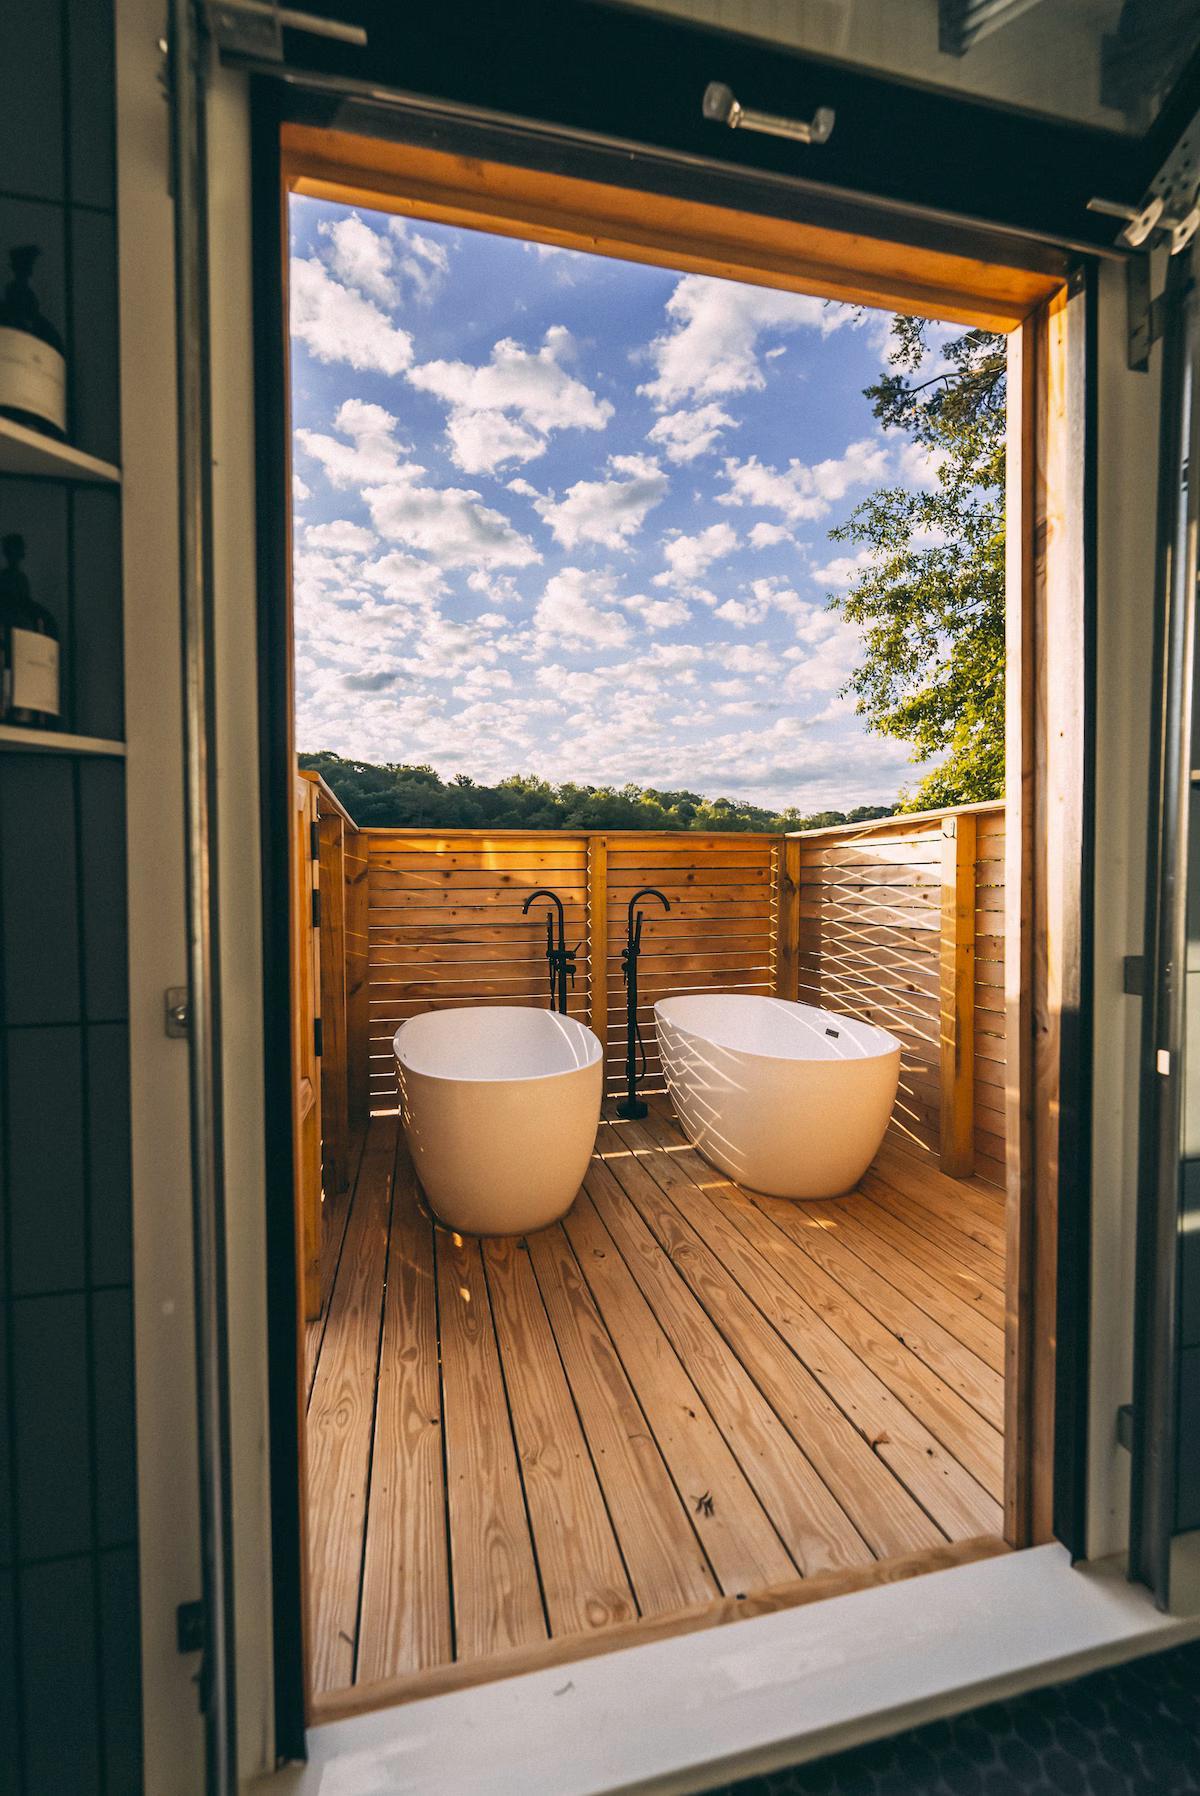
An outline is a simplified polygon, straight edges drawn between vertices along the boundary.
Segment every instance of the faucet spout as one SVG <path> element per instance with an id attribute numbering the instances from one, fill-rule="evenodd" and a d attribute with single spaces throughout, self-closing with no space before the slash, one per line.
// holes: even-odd
<path id="1" fill-rule="evenodd" d="M 548 909 L 546 913 L 547 942 L 546 955 L 550 978 L 551 1008 L 557 1008 L 564 1016 L 568 1010 L 567 997 L 568 976 L 573 983 L 575 975 L 574 951 L 568 951 L 565 942 L 565 909 L 561 896 L 547 888 L 539 888 L 528 895 L 522 906 L 522 914 L 527 915 L 534 902 L 540 898 L 548 899 L 557 910 L 557 944 L 555 938 L 555 910 Z"/>

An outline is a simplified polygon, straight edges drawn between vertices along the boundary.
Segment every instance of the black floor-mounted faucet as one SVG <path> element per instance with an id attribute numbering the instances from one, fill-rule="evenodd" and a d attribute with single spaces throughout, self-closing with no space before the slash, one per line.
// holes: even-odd
<path id="1" fill-rule="evenodd" d="M 621 958 L 623 977 L 627 990 L 627 1043 L 626 1066 L 627 1096 L 618 1106 L 618 1115 L 628 1119 L 640 1119 L 648 1115 L 648 1105 L 637 1096 L 637 1060 L 640 1052 L 642 1077 L 646 1070 L 646 1055 L 637 1018 L 638 999 L 637 982 L 637 968 L 640 951 L 643 920 L 643 912 L 635 909 L 642 898 L 655 898 L 668 913 L 671 905 L 662 892 L 654 888 L 640 888 L 630 899 L 628 909 L 627 942 Z"/>
<path id="2" fill-rule="evenodd" d="M 567 950 L 565 942 L 565 916 L 563 902 L 557 894 L 548 889 L 538 889 L 528 896 L 521 909 L 525 915 L 537 898 L 548 898 L 557 909 L 557 942 L 555 935 L 555 911 L 546 911 L 546 953 L 550 982 L 551 1007 L 566 1015 L 568 1010 L 567 996 L 568 980 L 573 984 L 575 980 L 575 959 L 578 949 Z"/>

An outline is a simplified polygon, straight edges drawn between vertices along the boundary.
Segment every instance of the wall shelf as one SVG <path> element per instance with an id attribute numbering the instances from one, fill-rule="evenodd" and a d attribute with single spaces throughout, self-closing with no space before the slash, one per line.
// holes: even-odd
<path id="1" fill-rule="evenodd" d="M 0 416 L 0 473 L 21 477 L 56 478 L 88 483 L 117 484 L 121 477 L 118 467 L 32 429 Z"/>
<path id="2" fill-rule="evenodd" d="M 0 725 L 0 752 L 29 752 L 71 754 L 121 758 L 126 755 L 126 746 L 124 742 L 82 736 L 56 731 L 18 726 Z"/>

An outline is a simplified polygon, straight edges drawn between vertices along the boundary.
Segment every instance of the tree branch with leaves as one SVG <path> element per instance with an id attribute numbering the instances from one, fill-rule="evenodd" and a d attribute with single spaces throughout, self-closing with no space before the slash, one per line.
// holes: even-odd
<path id="1" fill-rule="evenodd" d="M 847 521 L 830 533 L 834 540 L 868 552 L 863 567 L 846 593 L 831 595 L 829 603 L 860 629 L 865 655 L 845 686 L 870 730 L 910 743 L 914 760 L 938 763 L 902 800 L 901 809 L 916 810 L 991 799 L 1003 796 L 1005 635 L 1004 532 L 1006 353 L 1004 337 L 973 328 L 934 350 L 925 320 L 897 316 L 892 322 L 886 371 L 865 393 L 885 430 L 903 432 L 925 459 L 929 484 L 916 490 L 898 485 L 879 488 L 858 505 Z"/>

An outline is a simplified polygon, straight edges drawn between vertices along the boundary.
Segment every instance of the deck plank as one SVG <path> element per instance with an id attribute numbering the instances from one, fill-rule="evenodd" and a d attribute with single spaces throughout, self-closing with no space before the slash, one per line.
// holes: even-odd
<path id="1" fill-rule="evenodd" d="M 419 1207 L 417 1183 L 403 1139 L 398 1147 L 364 1563 L 357 1681 L 367 1683 L 446 1662 L 453 1656 L 442 1447 L 442 1410 L 439 1374 L 437 1306 L 432 1223 Z"/>
<path id="2" fill-rule="evenodd" d="M 634 1386 L 680 1495 L 693 1513 L 696 1529 L 724 1594 L 733 1594 L 796 1576 L 798 1569 L 758 1500 L 675 1351 L 592 1206 L 578 1201 L 563 1225 L 620 1357 Z"/>
<path id="3" fill-rule="evenodd" d="M 519 1241 L 465 1242 L 431 1223 L 393 1116 L 371 1122 L 348 1214 L 331 1215 L 324 1323 L 310 1331 L 309 1528 L 313 1691 L 319 1707 L 352 1689 L 419 1692 L 486 1675 L 488 1666 L 540 1661 L 676 1626 L 713 1625 L 755 1605 L 795 1602 L 809 1581 L 880 1575 L 915 1554 L 973 1551 L 1000 1531 L 1003 1257 L 995 1242 L 1004 1199 L 979 1181 L 947 1181 L 918 1156 L 887 1146 L 853 1195 L 803 1206 L 740 1190 L 696 1155 L 661 1097 L 642 1128 L 619 1122 L 609 1106 L 583 1190 L 565 1223 Z"/>
<path id="4" fill-rule="evenodd" d="M 635 1619 L 637 1608 L 524 1242 L 505 1239 L 483 1242 L 483 1256 L 523 1476 L 537 1562 L 552 1635 L 581 1633 Z"/>
<path id="5" fill-rule="evenodd" d="M 689 1516 L 681 1502 L 562 1228 L 557 1226 L 528 1237 L 530 1257 L 575 1396 L 642 1616 L 662 1615 L 719 1596 L 718 1586 Z"/>
<path id="6" fill-rule="evenodd" d="M 918 1356 L 905 1333 L 890 1326 L 878 1310 L 893 1308 L 890 1299 L 876 1300 L 877 1310 L 869 1309 L 807 1252 L 792 1203 L 755 1195 L 753 1199 L 735 1184 L 713 1173 L 696 1154 L 680 1154 L 675 1163 L 701 1185 L 707 1200 L 721 1203 L 724 1214 L 838 1338 L 997 1502 L 1002 1500 L 1003 1471 L 1002 1434 Z M 802 1248 L 799 1255 L 781 1251 L 780 1234 Z"/>
<path id="7" fill-rule="evenodd" d="M 309 1404 L 306 1431 L 307 1469 L 309 1608 L 312 1645 L 311 1675 L 314 1692 L 342 1689 L 354 1680 L 363 1545 L 397 1131 L 395 1118 L 376 1118 L 369 1130 Z"/>
<path id="8" fill-rule="evenodd" d="M 655 1152 L 655 1142 L 640 1124 L 627 1124 L 619 1132 L 653 1161 L 652 1171 L 686 1222 L 695 1216 L 707 1242 L 735 1280 L 752 1293 L 774 1327 L 889 1466 L 900 1481 L 949 1538 L 966 1538 L 1002 1527 L 1002 1508 L 939 1442 L 937 1438 L 775 1266 L 730 1218 L 725 1205 L 714 1202 L 679 1166 L 680 1153 Z"/>
<path id="9" fill-rule="evenodd" d="M 726 1439 L 804 1577 L 871 1561 L 873 1555 L 853 1524 L 712 1323 L 703 1307 L 663 1254 L 659 1244 L 605 1165 L 596 1163 L 585 1178 L 586 1191 Z"/>
<path id="10" fill-rule="evenodd" d="M 824 1478 L 878 1558 L 888 1558 L 935 1545 L 946 1537 L 900 1483 L 862 1429 L 850 1423 L 819 1382 L 780 1338 L 757 1301 L 755 1289 L 743 1286 L 671 1203 L 660 1181 L 664 1170 L 617 1141 L 613 1132 L 602 1150 L 605 1161 L 674 1264 L 799 1445 L 820 1463 Z"/>
<path id="11" fill-rule="evenodd" d="M 437 1284 L 441 1335 L 445 1452 L 456 1656 L 463 1660 L 482 1658 L 546 1638 L 547 1630 L 479 1244 L 439 1230 L 436 1236 Z"/>

